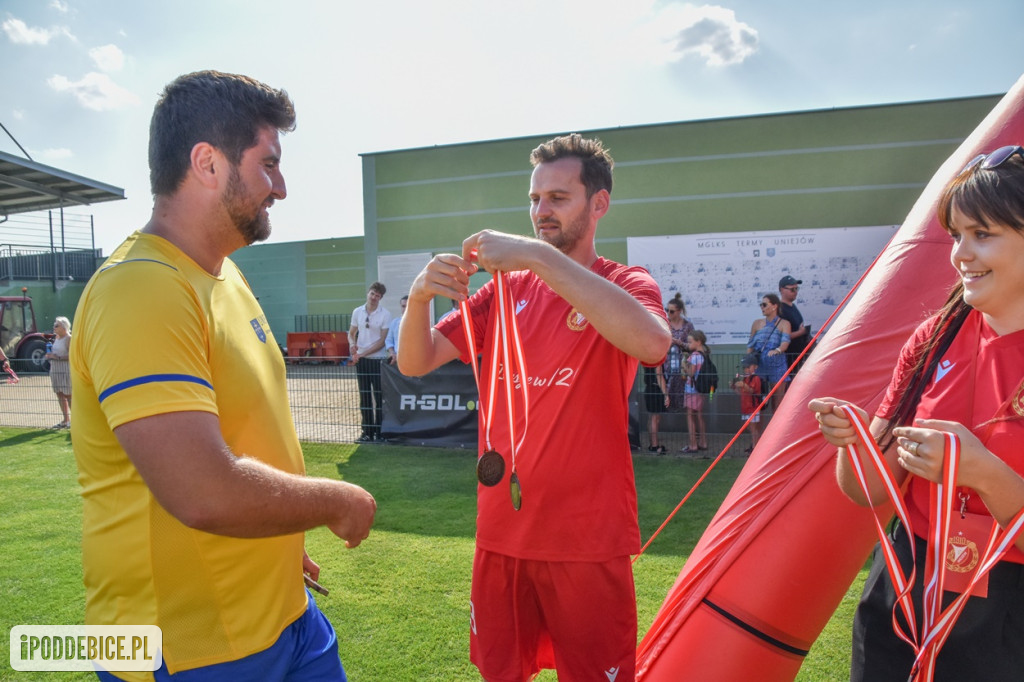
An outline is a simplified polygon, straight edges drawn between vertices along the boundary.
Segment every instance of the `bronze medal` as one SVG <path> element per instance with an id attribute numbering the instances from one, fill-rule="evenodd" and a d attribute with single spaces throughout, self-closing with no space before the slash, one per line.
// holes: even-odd
<path id="1" fill-rule="evenodd" d="M 479 482 L 485 486 L 491 487 L 496 485 L 503 479 L 505 468 L 505 463 L 501 454 L 493 450 L 489 450 L 479 457 L 476 467 L 476 471 Z"/>
<path id="2" fill-rule="evenodd" d="M 522 502 L 522 489 L 517 474 L 514 470 L 510 478 L 510 493 L 513 507 L 516 511 L 520 510 Z"/>

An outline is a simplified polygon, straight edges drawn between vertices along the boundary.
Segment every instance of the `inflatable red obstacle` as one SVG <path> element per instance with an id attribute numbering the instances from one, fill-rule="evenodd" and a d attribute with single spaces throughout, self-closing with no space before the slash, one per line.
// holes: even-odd
<path id="1" fill-rule="evenodd" d="M 782 405 L 690 557 L 638 648 L 637 679 L 646 682 L 757 680 L 763 682 L 794 679 L 809 648 L 820 633 L 861 568 L 877 539 L 869 511 L 848 501 L 835 483 L 835 449 L 824 442 L 806 405 L 812 397 L 832 396 L 852 401 L 871 412 L 881 401 L 901 346 L 927 313 L 941 306 L 956 277 L 949 263 L 950 239 L 937 222 L 935 207 L 944 186 L 975 156 L 1005 145 L 1024 143 L 1024 81 L 1023 77 L 933 177 L 904 223 L 848 305 L 790 387 Z"/>

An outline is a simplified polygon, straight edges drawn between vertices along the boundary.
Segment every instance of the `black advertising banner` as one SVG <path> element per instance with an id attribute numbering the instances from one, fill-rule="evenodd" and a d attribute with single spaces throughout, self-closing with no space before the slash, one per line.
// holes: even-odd
<path id="1" fill-rule="evenodd" d="M 401 374 L 393 365 L 382 363 L 382 385 L 384 397 L 382 435 L 386 439 L 401 440 L 411 444 L 444 447 L 459 447 L 476 450 L 478 428 L 477 391 L 471 367 L 459 361 L 454 361 L 440 367 L 424 377 L 408 377 Z"/>
<path id="2" fill-rule="evenodd" d="M 476 450 L 478 429 L 478 395 L 471 366 L 455 360 L 422 377 L 408 377 L 401 374 L 392 364 L 382 363 L 382 384 L 384 397 L 382 435 L 385 439 L 402 441 L 412 444 L 443 447 L 458 447 Z M 639 395 L 635 383 L 629 397 L 630 412 L 628 428 L 631 448 L 639 447 Z"/>

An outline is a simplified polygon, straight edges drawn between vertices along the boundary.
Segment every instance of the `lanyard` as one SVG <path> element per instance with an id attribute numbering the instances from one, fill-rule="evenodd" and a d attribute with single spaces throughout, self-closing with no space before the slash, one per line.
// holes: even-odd
<path id="1" fill-rule="evenodd" d="M 860 442 L 846 447 L 856 477 L 866 496 L 870 499 L 865 467 L 858 452 L 860 444 L 864 446 L 866 460 L 878 475 L 908 534 L 914 565 L 909 576 L 904 573 L 876 507 L 872 511 L 884 559 L 897 596 L 893 617 L 893 625 L 897 635 L 913 647 L 916 657 L 910 678 L 911 682 L 931 682 L 934 676 L 936 658 L 964 607 L 974 586 L 1009 550 L 1024 526 L 1024 508 L 1002 530 L 993 519 L 993 528 L 976 570 L 966 589 L 943 610 L 941 604 L 944 581 L 945 556 L 956 495 L 956 483 L 960 460 L 960 441 L 955 434 L 945 433 L 942 480 L 934 486 L 929 510 L 932 523 L 927 539 L 927 551 L 923 595 L 922 629 L 918 634 L 911 590 L 916 578 L 916 557 L 913 531 L 908 510 L 896 480 L 863 419 L 851 406 L 839 406 L 857 430 Z M 901 608 L 911 632 L 904 632 L 896 620 L 896 608 Z"/>
<path id="2" fill-rule="evenodd" d="M 517 456 L 528 432 L 529 412 L 528 375 L 509 282 L 506 273 L 497 270 L 494 275 L 494 286 L 498 312 L 491 355 L 487 400 L 483 401 L 479 371 L 477 367 L 477 352 L 474 338 L 471 312 L 467 301 L 460 301 L 461 318 L 481 403 L 481 411 L 484 416 L 484 439 L 488 451 L 481 456 L 481 460 L 496 455 L 491 442 L 491 431 L 495 416 L 494 409 L 497 387 L 500 377 L 504 378 L 506 409 L 509 426 L 511 462 L 510 492 L 515 510 L 521 507 L 522 491 L 517 469 Z M 515 384 L 516 376 L 522 393 L 523 428 L 520 436 L 516 438 Z M 498 481 L 489 484 L 481 478 L 481 482 L 487 485 L 495 485 Z"/>

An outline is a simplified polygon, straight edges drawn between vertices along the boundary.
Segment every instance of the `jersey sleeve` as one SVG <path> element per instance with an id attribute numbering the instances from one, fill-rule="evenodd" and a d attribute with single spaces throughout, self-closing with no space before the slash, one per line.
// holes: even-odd
<path id="1" fill-rule="evenodd" d="M 660 289 L 657 283 L 646 269 L 638 266 L 626 266 L 608 278 L 629 293 L 649 311 L 663 320 L 667 319 Z M 665 357 L 652 364 L 642 363 L 643 366 L 652 367 L 664 364 L 667 358 L 667 349 Z"/>
<path id="2" fill-rule="evenodd" d="M 81 370 L 95 389 L 103 413 L 111 429 L 131 421 L 158 414 L 182 411 L 203 411 L 218 414 L 210 362 L 209 328 L 202 306 L 186 278 L 171 265 L 155 261 L 126 261 L 100 273 L 86 302 L 85 328 L 75 338 L 84 342 L 79 358 Z"/>

